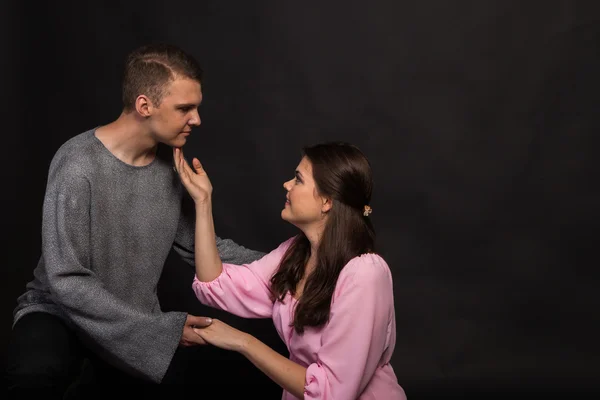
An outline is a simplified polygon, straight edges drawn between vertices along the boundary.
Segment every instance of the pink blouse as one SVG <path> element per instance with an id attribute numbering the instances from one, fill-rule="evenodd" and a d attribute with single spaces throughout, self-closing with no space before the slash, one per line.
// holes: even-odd
<path id="1" fill-rule="evenodd" d="M 398 382 L 390 362 L 395 345 L 396 334 L 392 279 L 388 265 L 379 255 L 365 254 L 350 260 L 340 273 L 332 299 L 330 319 L 325 326 L 318 328 L 306 327 L 302 335 L 297 334 L 291 325 L 296 300 L 288 293 L 283 302 L 271 301 L 268 283 L 293 239 L 292 237 L 262 258 L 250 264 L 239 266 L 224 263 L 221 275 L 211 282 L 201 282 L 195 276 L 192 289 L 203 304 L 224 310 L 241 317 L 250 318 L 272 318 L 277 331 L 289 350 L 291 360 L 307 368 L 304 392 L 304 399 L 339 400 L 403 400 L 407 397 Z M 284 391 L 282 399 L 295 399 L 291 393 Z"/>

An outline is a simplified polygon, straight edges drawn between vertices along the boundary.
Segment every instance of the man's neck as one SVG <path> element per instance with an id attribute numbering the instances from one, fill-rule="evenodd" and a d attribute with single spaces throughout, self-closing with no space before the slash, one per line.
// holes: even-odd
<path id="1" fill-rule="evenodd" d="M 143 123 L 136 119 L 135 113 L 122 113 L 116 120 L 106 125 L 100 127 L 96 130 L 95 135 L 113 155 L 125 163 L 134 166 L 144 166 L 149 164 L 154 160 L 158 143 L 145 131 Z"/>

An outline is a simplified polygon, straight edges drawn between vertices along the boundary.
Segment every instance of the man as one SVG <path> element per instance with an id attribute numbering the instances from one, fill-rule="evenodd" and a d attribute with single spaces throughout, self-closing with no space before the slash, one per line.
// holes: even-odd
<path id="1" fill-rule="evenodd" d="M 185 208 L 186 194 L 173 167 L 172 148 L 184 146 L 193 127 L 200 125 L 199 106 L 202 100 L 202 70 L 196 61 L 182 50 L 170 45 L 149 45 L 132 52 L 126 62 L 122 89 L 123 111 L 115 121 L 75 136 L 61 146 L 51 161 L 43 208 L 42 237 L 42 255 L 24 294 L 18 298 L 11 340 L 8 351 L 6 375 L 9 389 L 15 395 L 28 388 L 44 388 L 44 397 L 61 396 L 80 371 L 81 361 L 88 358 L 102 383 L 176 383 L 183 358 L 179 355 L 182 348 L 205 343 L 193 330 L 193 326 L 207 326 L 211 319 L 178 312 L 162 312 L 157 296 L 157 285 L 169 252 L 173 249 L 190 264 L 194 264 L 194 208 Z M 247 249 L 231 241 L 217 238 L 220 254 L 224 262 L 240 264 L 260 258 L 264 253 Z"/>

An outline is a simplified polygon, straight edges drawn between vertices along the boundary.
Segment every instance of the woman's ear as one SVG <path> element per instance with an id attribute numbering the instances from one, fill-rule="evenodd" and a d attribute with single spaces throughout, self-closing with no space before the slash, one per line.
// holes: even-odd
<path id="1" fill-rule="evenodd" d="M 323 197 L 323 202 L 321 211 L 322 213 L 326 213 L 329 212 L 332 207 L 333 203 L 331 198 Z"/>

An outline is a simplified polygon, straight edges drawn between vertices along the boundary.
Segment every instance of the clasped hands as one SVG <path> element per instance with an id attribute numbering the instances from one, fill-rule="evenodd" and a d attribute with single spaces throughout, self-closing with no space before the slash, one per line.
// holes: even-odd
<path id="1" fill-rule="evenodd" d="M 206 317 L 200 317 L 188 315 L 185 324 L 180 344 L 184 346 L 190 346 L 202 344 L 209 344 L 227 350 L 241 352 L 253 337 L 217 319 L 213 319 Z"/>

